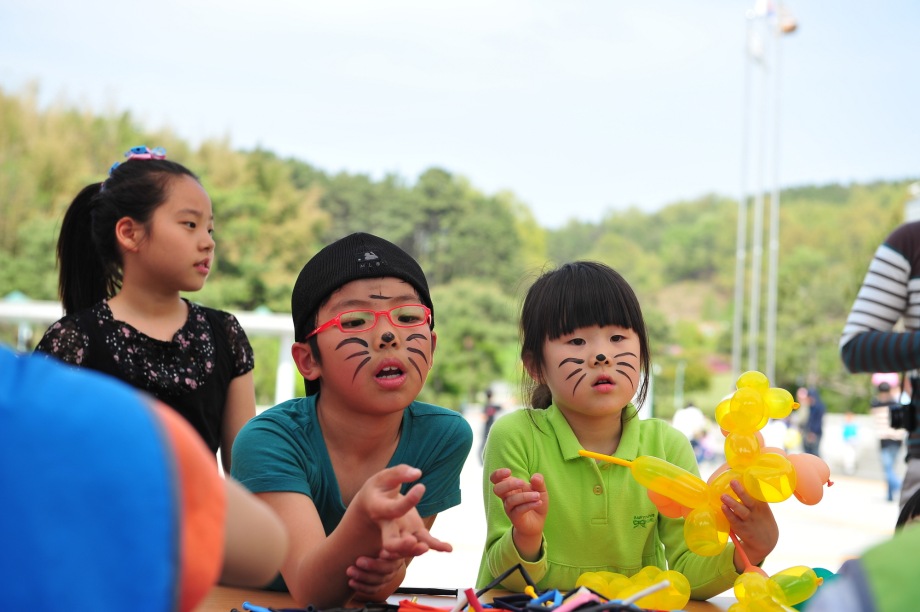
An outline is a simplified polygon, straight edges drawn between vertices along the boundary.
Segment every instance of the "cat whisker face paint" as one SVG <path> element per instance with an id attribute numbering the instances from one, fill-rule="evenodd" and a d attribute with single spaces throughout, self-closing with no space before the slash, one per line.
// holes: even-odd
<path id="1" fill-rule="evenodd" d="M 341 341 L 336 347 L 336 351 L 351 347 L 350 345 L 355 344 L 364 349 L 359 348 L 345 357 L 346 362 L 356 359 L 360 359 L 355 368 L 352 378 L 353 382 L 360 370 L 371 361 L 370 351 L 368 350 L 369 346 L 367 342 L 362 338 L 356 337 L 350 337 Z"/>
<path id="2" fill-rule="evenodd" d="M 408 358 L 410 363 L 416 371 L 420 379 L 424 380 L 430 367 L 430 361 L 428 356 L 431 352 L 430 336 L 424 334 L 414 333 L 405 338 L 407 343 L 412 342 L 421 344 L 423 348 L 418 348 L 415 346 L 408 346 L 406 350 L 410 354 Z M 420 359 L 424 364 L 425 371 L 423 372 L 416 360 L 416 358 Z"/>
<path id="3" fill-rule="evenodd" d="M 624 352 L 614 356 L 616 368 L 617 372 L 628 379 L 632 386 L 636 387 L 639 371 L 637 366 L 639 359 L 637 354 L 630 352 Z"/>
<path id="4" fill-rule="evenodd" d="M 573 395 L 578 386 L 584 379 L 587 375 L 584 371 L 582 367 L 575 367 L 566 377 L 567 381 L 575 377 L 574 385 L 572 388 Z M 566 365 L 571 363 L 580 366 L 585 363 L 584 359 L 569 357 L 570 358 L 563 359 L 559 366 L 561 368 Z"/>
<path id="5" fill-rule="evenodd" d="M 430 335 L 414 332 L 406 337 L 404 342 L 408 346 L 404 349 L 408 355 L 406 359 L 420 381 L 424 381 L 430 366 Z M 348 349 L 353 351 L 344 358 L 346 362 L 359 359 L 352 374 L 353 382 L 365 366 L 372 361 L 372 357 L 369 342 L 360 336 L 353 336 L 344 339 L 336 345 L 335 350 L 339 351 Z M 406 374 L 400 359 L 388 358 L 381 363 L 375 376 L 382 378 L 393 378 Z M 396 335 L 390 331 L 386 331 L 381 336 L 380 348 L 399 348 L 399 343 Z"/>
<path id="6" fill-rule="evenodd" d="M 629 403 L 636 392 L 639 379 L 639 344 L 636 334 L 618 325 L 582 327 L 557 338 L 545 340 L 544 349 L 544 364 L 555 364 L 555 368 L 544 368 L 544 378 L 558 404 L 562 407 L 588 405 L 619 409 Z"/>

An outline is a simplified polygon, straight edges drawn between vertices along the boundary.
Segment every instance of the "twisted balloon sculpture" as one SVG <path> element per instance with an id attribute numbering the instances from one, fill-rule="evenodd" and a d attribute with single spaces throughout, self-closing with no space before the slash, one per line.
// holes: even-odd
<path id="1" fill-rule="evenodd" d="M 787 454 L 783 449 L 765 446 L 760 430 L 772 418 L 785 418 L 799 405 L 785 389 L 770 387 L 766 375 L 752 370 L 741 375 L 736 384 L 736 391 L 717 405 L 715 418 L 726 437 L 724 445 L 726 463 L 715 470 L 707 482 L 687 470 L 654 456 L 640 456 L 631 461 L 585 450 L 578 451 L 582 455 L 629 467 L 636 480 L 648 489 L 648 494 L 662 515 L 672 518 L 685 517 L 684 536 L 690 550 L 704 556 L 719 555 L 729 540 L 730 526 L 722 510 L 721 495 L 727 494 L 737 498 L 729 485 L 732 480 L 740 481 L 751 496 L 761 501 L 774 503 L 783 501 L 794 495 L 801 502 L 810 505 L 818 503 L 823 496 L 823 484 L 831 485 L 830 472 L 825 462 L 817 456 L 808 454 Z"/>
<path id="2" fill-rule="evenodd" d="M 684 517 L 684 536 L 689 549 L 698 555 L 713 556 L 720 554 L 731 537 L 744 560 L 748 559 L 741 545 L 734 535 L 722 510 L 721 495 L 726 494 L 738 499 L 729 483 L 737 479 L 752 497 L 764 502 L 779 503 L 793 496 L 806 505 L 815 505 L 823 498 L 823 485 L 831 486 L 829 467 L 820 457 L 803 453 L 787 454 L 783 448 L 766 447 L 760 430 L 772 419 L 784 419 L 800 406 L 786 389 L 771 387 L 766 376 L 760 372 L 750 371 L 741 375 L 736 382 L 736 390 L 716 406 L 715 418 L 725 437 L 724 449 L 726 461 L 705 481 L 692 473 L 657 457 L 641 455 L 632 461 L 584 450 L 578 451 L 581 455 L 629 467 L 635 480 L 647 488 L 649 497 L 662 515 L 672 518 Z M 761 569 L 749 563 L 734 587 L 742 610 L 767 596 L 778 605 L 793 605 L 812 595 L 822 581 L 800 566 L 784 570 L 771 578 Z"/>

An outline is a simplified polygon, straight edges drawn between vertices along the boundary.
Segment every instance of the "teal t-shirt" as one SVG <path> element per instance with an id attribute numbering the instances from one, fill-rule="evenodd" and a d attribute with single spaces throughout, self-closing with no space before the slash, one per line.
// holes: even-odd
<path id="1" fill-rule="evenodd" d="M 694 599 L 706 599 L 731 588 L 738 575 L 733 564 L 734 547 L 730 542 L 718 556 L 703 557 L 689 551 L 683 535 L 683 519 L 670 519 L 659 514 L 646 489 L 635 480 L 629 468 L 578 455 L 582 447 L 562 413 L 554 405 L 545 410 L 519 410 L 497 420 L 492 428 L 484 451 L 483 492 L 487 526 L 487 538 L 476 586 L 482 588 L 510 567 L 520 563 L 541 589 L 572 589 L 583 572 L 609 571 L 631 576 L 647 565 L 679 571 L 689 579 Z M 535 473 L 543 473 L 549 495 L 549 511 L 545 525 L 542 557 L 533 563 L 521 559 L 511 538 L 511 524 L 498 497 L 493 493 L 489 474 L 501 467 L 511 468 L 513 476 L 527 480 Z M 663 420 L 633 418 L 625 422 L 616 456 L 631 461 L 642 455 L 658 456 L 699 476 L 695 455 L 686 437 Z M 527 585 L 514 573 L 502 586 L 520 592 Z"/>
<path id="2" fill-rule="evenodd" d="M 250 420 L 239 432 L 233 446 L 231 475 L 253 493 L 274 492 L 290 492 L 301 493 L 311 498 L 321 519 L 327 536 L 335 529 L 346 511 L 316 413 L 316 395 L 286 401 L 267 410 Z M 448 409 L 415 401 L 404 410 L 398 445 L 387 467 L 405 464 L 421 469 L 422 475 L 418 482 L 425 484 L 425 494 L 416 508 L 422 517 L 429 517 L 461 503 L 460 474 L 472 444 L 472 430 L 461 414 Z M 416 483 L 403 484 L 404 492 Z"/>

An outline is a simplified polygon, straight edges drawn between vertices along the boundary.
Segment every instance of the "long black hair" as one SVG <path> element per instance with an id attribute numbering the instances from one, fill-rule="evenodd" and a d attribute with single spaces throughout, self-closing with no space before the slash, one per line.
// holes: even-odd
<path id="1" fill-rule="evenodd" d="M 916 490 L 904 504 L 896 522 L 896 531 L 901 529 L 911 522 L 913 518 L 920 514 L 920 490 Z"/>
<path id="2" fill-rule="evenodd" d="M 634 330 L 639 338 L 641 379 L 636 399 L 637 406 L 643 403 L 647 395 L 650 366 L 650 353 L 646 327 L 638 299 L 628 282 L 617 272 L 605 264 L 589 261 L 575 261 L 543 273 L 528 290 L 523 303 L 520 325 L 522 359 L 529 360 L 535 370 L 543 372 L 545 364 L 543 349 L 545 340 L 554 339 L 583 327 L 615 325 Z M 532 408 L 547 408 L 552 402 L 552 397 L 548 386 L 526 375 L 523 385 L 524 397 Z"/>
<path id="3" fill-rule="evenodd" d="M 163 159 L 131 159 L 115 167 L 105 181 L 88 185 L 82 189 L 69 206 L 63 219 L 57 245 L 57 258 L 59 269 L 59 293 L 65 313 L 69 314 L 88 307 L 117 293 L 122 284 L 122 259 L 115 236 L 115 226 L 120 219 L 128 217 L 146 226 L 154 211 L 167 200 L 170 181 L 176 177 L 189 176 L 197 181 L 198 177 L 181 164 Z"/>

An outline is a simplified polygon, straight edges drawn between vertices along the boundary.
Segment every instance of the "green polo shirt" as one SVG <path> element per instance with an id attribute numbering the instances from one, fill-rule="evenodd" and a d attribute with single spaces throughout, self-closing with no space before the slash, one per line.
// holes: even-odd
<path id="1" fill-rule="evenodd" d="M 690 582 L 692 599 L 707 599 L 731 588 L 738 575 L 733 564 L 734 547 L 730 542 L 718 556 L 702 557 L 689 551 L 683 536 L 683 519 L 671 519 L 659 514 L 644 488 L 634 479 L 629 468 L 580 456 L 582 447 L 562 413 L 554 405 L 545 410 L 524 409 L 502 416 L 492 427 L 484 453 L 483 492 L 487 526 L 487 538 L 476 585 L 481 588 L 509 568 L 520 562 L 541 589 L 571 590 L 583 572 L 609 571 L 631 576 L 647 565 L 682 572 Z M 535 562 L 523 561 L 514 546 L 511 525 L 500 499 L 493 494 L 489 474 L 501 467 L 511 468 L 513 475 L 527 481 L 534 472 L 544 474 L 549 496 L 549 510 L 545 525 L 542 556 Z M 687 438 L 661 419 L 627 419 L 615 456 L 631 461 L 643 455 L 656 456 L 699 475 L 695 456 Z M 503 588 L 521 592 L 526 585 L 516 572 L 502 583 Z M 623 413 L 635 413 L 631 406 Z"/>

